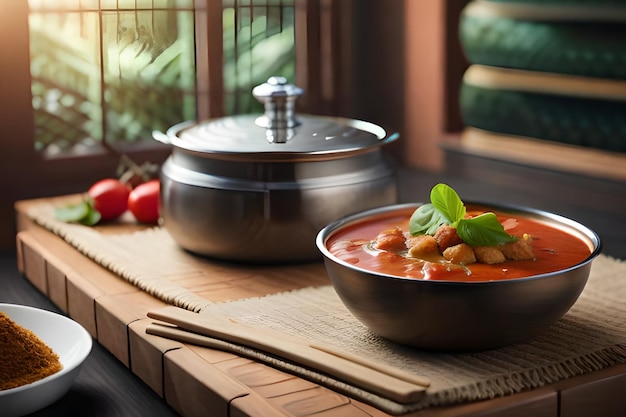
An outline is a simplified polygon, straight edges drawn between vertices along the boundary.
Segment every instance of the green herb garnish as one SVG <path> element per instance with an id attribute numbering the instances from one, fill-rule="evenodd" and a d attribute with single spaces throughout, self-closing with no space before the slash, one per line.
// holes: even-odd
<path id="1" fill-rule="evenodd" d="M 459 236 L 464 242 L 471 246 L 496 246 L 500 244 L 517 241 L 517 237 L 511 235 L 506 232 L 498 220 L 495 214 L 491 212 L 485 213 L 470 219 L 465 218 L 466 212 L 466 207 L 454 189 L 447 185 L 441 183 L 434 186 L 430 194 L 431 203 L 420 206 L 412 215 L 410 221 L 410 232 L 412 236 L 424 234 L 433 235 L 440 226 L 446 224 L 450 225 L 456 229 Z"/>
<path id="2" fill-rule="evenodd" d="M 70 223 L 78 223 L 89 226 L 93 226 L 99 222 L 101 218 L 101 214 L 94 208 L 90 200 L 86 199 L 78 203 L 55 208 L 54 213 L 56 218 L 62 221 Z"/>

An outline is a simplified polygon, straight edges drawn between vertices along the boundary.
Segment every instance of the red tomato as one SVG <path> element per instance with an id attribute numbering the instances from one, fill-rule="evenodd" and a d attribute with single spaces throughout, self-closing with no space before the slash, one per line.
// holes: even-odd
<path id="1" fill-rule="evenodd" d="M 101 180 L 92 185 L 88 192 L 89 197 L 93 200 L 93 208 L 101 213 L 101 220 L 105 221 L 117 218 L 127 210 L 130 189 L 123 183 L 116 179 L 109 178 Z"/>
<path id="2" fill-rule="evenodd" d="M 158 222 L 159 216 L 160 182 L 158 179 L 154 179 L 141 184 L 135 187 L 131 192 L 128 199 L 128 207 L 136 219 L 141 223 L 154 224 Z"/>

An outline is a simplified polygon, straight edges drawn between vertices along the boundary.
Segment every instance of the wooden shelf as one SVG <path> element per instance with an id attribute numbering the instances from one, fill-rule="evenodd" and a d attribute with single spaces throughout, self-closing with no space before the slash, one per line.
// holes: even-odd
<path id="1" fill-rule="evenodd" d="M 441 143 L 442 148 L 448 151 L 452 151 L 518 164 L 601 179 L 626 182 L 626 154 L 551 142 L 528 138 L 493 133 L 467 127 L 458 137 L 448 138 Z"/>

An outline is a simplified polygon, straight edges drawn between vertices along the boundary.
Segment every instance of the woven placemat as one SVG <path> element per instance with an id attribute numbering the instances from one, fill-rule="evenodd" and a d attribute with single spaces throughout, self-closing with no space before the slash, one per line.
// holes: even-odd
<path id="1" fill-rule="evenodd" d="M 455 404 L 512 394 L 613 365 L 626 362 L 626 280 L 626 263 L 603 255 L 594 260 L 589 280 L 580 298 L 564 318 L 529 342 L 485 352 L 461 354 L 424 352 L 392 343 L 375 335 L 357 321 L 344 307 L 331 286 L 324 285 L 240 300 L 215 303 L 181 284 L 178 276 L 193 276 L 210 266 L 218 275 L 220 266 L 181 250 L 162 227 L 129 234 L 104 234 L 93 228 L 56 221 L 51 204 L 32 207 L 28 214 L 35 222 L 56 234 L 90 258 L 145 291 L 170 304 L 203 314 L 219 313 L 251 326 L 270 328 L 315 342 L 330 344 L 347 351 L 371 357 L 429 378 L 432 382 L 423 400 L 412 404 L 400 404 L 364 391 L 322 374 L 243 347 L 233 347 L 240 353 L 294 373 L 353 396 L 392 414 L 400 414 L 428 407 Z M 238 267 L 222 265 L 222 269 Z"/>

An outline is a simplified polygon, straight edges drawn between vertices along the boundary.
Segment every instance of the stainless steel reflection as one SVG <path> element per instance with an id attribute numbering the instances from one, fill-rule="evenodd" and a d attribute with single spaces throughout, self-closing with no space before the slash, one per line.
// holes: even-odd
<path id="1" fill-rule="evenodd" d="M 331 221 L 350 213 L 368 208 L 386 205 L 397 201 L 397 188 L 393 168 L 379 152 L 341 160 L 284 164 L 235 162 L 230 161 L 224 164 L 212 160 L 211 167 L 225 175 L 185 167 L 193 164 L 176 165 L 176 159 L 169 159 L 162 167 L 161 180 L 162 216 L 167 230 L 182 247 L 196 253 L 229 260 L 269 263 L 278 262 L 294 262 L 321 259 L 315 244 L 315 237 L 319 230 Z"/>
<path id="2" fill-rule="evenodd" d="M 333 233 L 370 216 L 418 205 L 404 204 L 369 210 L 337 220 L 321 230 L 316 239 L 317 247 L 323 255 L 327 271 L 337 294 L 352 314 L 375 333 L 390 340 L 424 349 L 451 351 L 473 351 L 490 349 L 509 345 L 529 339 L 553 324 L 571 308 L 585 287 L 593 259 L 601 252 L 601 241 L 595 232 L 585 226 L 570 219 L 554 214 L 531 209 L 506 206 L 491 206 L 496 210 L 534 218 L 564 229 L 586 241 L 592 253 L 585 261 L 561 271 L 512 280 L 480 282 L 457 282 L 421 280 L 376 274 L 335 258 L 327 249 L 326 242 Z"/>

